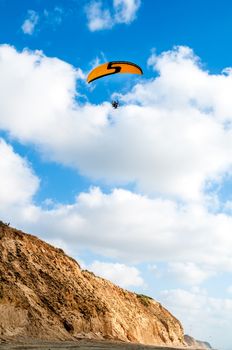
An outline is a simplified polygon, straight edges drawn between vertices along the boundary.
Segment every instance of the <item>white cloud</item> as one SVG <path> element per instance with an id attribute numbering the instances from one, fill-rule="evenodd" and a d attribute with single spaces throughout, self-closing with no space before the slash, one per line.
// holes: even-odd
<path id="1" fill-rule="evenodd" d="M 32 201 L 32 197 L 38 189 L 39 185 L 39 180 L 34 174 L 29 164 L 26 159 L 23 159 L 13 151 L 12 147 L 6 144 L 4 140 L 0 138 L 0 209 L 7 208 L 10 210 L 12 206 L 16 205 L 18 206 L 22 205 L 26 205 Z"/>
<path id="2" fill-rule="evenodd" d="M 43 27 L 47 25 L 48 26 L 54 30 L 61 24 L 65 15 L 63 8 L 56 6 L 54 8 L 49 10 L 45 9 L 40 14 L 33 10 L 28 10 L 27 13 L 27 17 L 24 21 L 21 27 L 22 30 L 24 34 L 33 35 L 36 29 L 38 29 L 38 23 Z"/>
<path id="3" fill-rule="evenodd" d="M 172 263 L 169 264 L 169 272 L 175 279 L 183 284 L 192 285 L 198 285 L 210 277 L 214 274 L 214 272 L 206 267 L 202 266 L 198 266 L 197 264 L 190 262 L 185 261 L 187 262 L 182 263 L 178 262 Z"/>
<path id="4" fill-rule="evenodd" d="M 41 235 L 44 239 L 61 243 L 75 254 L 77 249 L 87 249 L 99 254 L 120 260 L 135 262 L 156 262 L 163 261 L 171 263 L 172 272 L 179 278 L 181 272 L 188 281 L 199 283 L 211 276 L 211 272 L 232 271 L 232 261 L 231 257 L 232 241 L 230 233 L 232 229 L 232 218 L 224 214 L 217 214 L 209 213 L 199 205 L 181 206 L 172 201 L 157 198 L 152 199 L 126 190 L 116 189 L 106 195 L 98 188 L 94 188 L 85 193 L 80 193 L 76 198 L 76 202 L 66 205 L 50 203 L 49 209 L 33 205 L 33 197 L 38 189 L 38 180 L 25 162 L 18 155 L 14 154 L 11 147 L 2 142 L 4 159 L 1 163 L 1 171 L 2 187 L 0 188 L 1 212 L 4 220 L 26 231 Z M 12 189 L 12 193 L 8 190 L 6 194 L 6 189 Z M 201 269 L 196 266 L 201 263 Z M 185 268 L 182 263 L 186 263 Z"/>
<path id="5" fill-rule="evenodd" d="M 137 268 L 123 264 L 117 263 L 109 263 L 98 261 L 94 261 L 92 264 L 87 266 L 87 269 L 94 272 L 97 275 L 107 279 L 120 286 L 123 288 L 126 288 L 136 286 L 143 286 L 144 282 L 141 276 L 140 277 L 140 272 Z"/>
<path id="6" fill-rule="evenodd" d="M 232 218 L 222 214 L 208 214 L 203 208 L 197 207 L 179 208 L 176 204 L 168 200 L 152 199 L 123 190 L 115 190 L 108 196 L 96 188 L 87 193 L 81 193 L 73 205 L 65 206 L 60 206 L 56 210 L 41 214 L 39 222 L 48 223 L 56 222 L 54 229 L 57 236 L 63 237 L 63 231 L 65 231 L 66 238 L 72 245 L 77 241 L 79 246 L 84 246 L 98 253 L 120 259 L 135 261 L 160 261 L 193 262 L 202 264 L 202 273 L 195 265 L 187 266 L 193 270 L 191 278 L 199 283 L 209 276 L 209 270 L 232 271 L 232 262 L 230 254 L 232 246 L 232 241 L 229 233 L 232 227 Z M 44 228 L 42 223 L 41 232 L 51 231 Z M 96 226 L 101 234 L 96 236 Z"/>
<path id="7" fill-rule="evenodd" d="M 27 15 L 27 17 L 22 25 L 22 27 L 21 28 L 24 33 L 25 34 L 32 35 L 34 33 L 36 25 L 38 24 L 39 19 L 39 15 L 33 10 L 28 10 Z"/>
<path id="8" fill-rule="evenodd" d="M 232 285 L 231 285 L 227 288 L 227 292 L 230 294 L 232 294 Z"/>
<path id="9" fill-rule="evenodd" d="M 111 29 L 115 25 L 119 23 L 123 23 L 128 24 L 132 22 L 136 18 L 136 14 L 140 6 L 141 2 L 140 0 L 113 0 L 113 7 L 112 11 L 106 7 L 104 2 L 100 0 L 94 0 L 86 6 L 85 10 L 87 17 L 88 23 L 88 27 L 90 31 L 94 31 L 106 29 Z"/>
<path id="10" fill-rule="evenodd" d="M 86 13 L 88 21 L 88 27 L 90 31 L 93 31 L 107 29 L 111 28 L 113 25 L 113 23 L 110 12 L 108 9 L 104 9 L 103 3 L 100 1 L 93 1 L 87 6 L 86 7 Z"/>
<path id="11" fill-rule="evenodd" d="M 143 104 L 158 105 L 167 108 L 176 109 L 183 108 L 187 106 L 202 112 L 206 115 L 221 122 L 229 122 L 232 118 L 232 102 L 230 98 L 230 91 L 232 84 L 232 78 L 231 69 L 224 69 L 221 74 L 215 75 L 204 70 L 199 59 L 189 47 L 175 47 L 173 50 L 165 52 L 160 55 L 152 54 L 147 63 L 159 74 L 158 78 L 153 80 L 148 84 L 142 85 L 138 84 L 135 88 L 132 94 L 127 96 L 127 99 L 132 98 Z M 150 90 L 150 94 L 147 94 L 148 90 Z"/>
<path id="12" fill-rule="evenodd" d="M 126 24 L 130 23 L 135 19 L 136 15 L 137 12 L 141 4 L 141 1 L 139 0 L 113 0 L 113 5 L 115 13 L 115 22 L 118 23 L 126 23 Z"/>
<path id="13" fill-rule="evenodd" d="M 231 348 L 232 338 L 231 333 L 232 311 L 232 299 L 228 298 L 227 299 L 211 297 L 205 291 L 196 289 L 192 291 L 188 291 L 180 289 L 168 290 L 162 292 L 162 300 L 165 305 L 185 326 L 185 331 L 189 334 L 200 340 L 209 341 L 214 348 Z"/>
<path id="14" fill-rule="evenodd" d="M 77 168 L 81 173 L 93 178 L 116 184 L 136 183 L 137 188 L 149 194 L 157 194 L 189 200 L 201 201 L 205 191 L 205 186 L 211 181 L 222 181 L 224 174 L 231 174 L 232 131 L 228 124 L 224 125 L 224 121 L 229 117 L 231 100 L 228 92 L 232 87 L 232 77 L 221 75 L 213 76 L 202 70 L 192 52 L 183 48 L 166 53 L 156 57 L 156 65 L 159 69 L 159 76 L 152 80 L 136 85 L 132 91 L 123 97 L 130 104 L 114 111 L 108 102 L 98 105 L 85 104 L 81 107 L 75 99 L 78 94 L 78 83 L 76 93 L 76 78 L 84 79 L 83 72 L 56 58 L 48 58 L 40 52 L 25 51 L 18 53 L 11 47 L 4 45 L 0 47 L 1 60 L 0 64 L 1 80 L 0 128 L 7 131 L 22 142 L 34 143 L 46 157 Z M 216 93 L 219 88 L 224 92 L 223 96 Z M 141 103 L 140 107 L 134 103 Z M 215 93 L 211 94 L 212 88 Z M 202 101 L 212 101 L 207 103 Z"/>
<path id="15" fill-rule="evenodd" d="M 69 108 L 73 105 L 73 100 L 75 96 L 75 91 L 76 79 L 80 72 L 64 62 L 56 58 L 52 59 L 46 57 L 39 51 L 32 53 L 26 50 L 19 54 L 10 46 L 4 45 L 0 47 L 0 55 L 2 62 L 0 69 L 3 81 L 1 87 L 5 87 L 1 93 L 1 98 L 6 99 L 1 105 L 0 129 L 7 129 L 18 138 L 25 141 L 35 137 L 40 144 L 43 138 L 54 138 L 53 132 L 55 125 L 59 118 L 69 112 Z M 66 127 L 59 125 L 64 129 L 58 133 L 62 135 Z M 14 104 L 9 101 L 14 100 Z"/>

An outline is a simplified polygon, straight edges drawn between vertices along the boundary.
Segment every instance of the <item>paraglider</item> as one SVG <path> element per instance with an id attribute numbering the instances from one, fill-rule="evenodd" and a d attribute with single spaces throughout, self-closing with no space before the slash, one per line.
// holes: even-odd
<path id="1" fill-rule="evenodd" d="M 119 102 L 117 100 L 113 100 L 111 103 L 113 108 L 116 109 L 119 107 Z"/>
<path id="2" fill-rule="evenodd" d="M 131 62 L 123 61 L 111 61 L 98 66 L 92 70 L 89 74 L 87 78 L 87 82 L 89 83 L 97 79 L 101 78 L 105 76 L 114 74 L 119 73 L 139 74 L 142 75 L 143 73 L 142 69 L 136 64 Z"/>
<path id="3" fill-rule="evenodd" d="M 131 62 L 125 61 L 112 61 L 100 65 L 94 68 L 89 74 L 87 78 L 87 82 L 90 83 L 98 79 L 106 76 L 115 74 L 120 73 L 138 74 L 142 75 L 143 73 L 142 69 L 136 64 Z M 119 102 L 116 100 L 112 100 L 111 104 L 114 109 L 117 109 L 119 106 Z"/>

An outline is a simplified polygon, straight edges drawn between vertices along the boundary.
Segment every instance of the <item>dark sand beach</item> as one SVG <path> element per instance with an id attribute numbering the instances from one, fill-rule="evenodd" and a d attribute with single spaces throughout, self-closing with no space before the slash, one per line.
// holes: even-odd
<path id="1" fill-rule="evenodd" d="M 17 350 L 22 349 L 33 350 L 31 349 L 53 350 L 57 349 L 58 350 L 70 349 L 85 350 L 104 350 L 108 349 L 115 350 L 171 350 L 183 350 L 183 348 L 179 348 L 156 346 L 149 346 L 145 345 L 128 343 L 118 342 L 102 341 L 80 340 L 81 341 L 69 342 L 44 342 L 46 341 L 30 342 L 26 343 L 22 342 L 8 342 L 0 343 L 0 349 L 9 350 Z"/>

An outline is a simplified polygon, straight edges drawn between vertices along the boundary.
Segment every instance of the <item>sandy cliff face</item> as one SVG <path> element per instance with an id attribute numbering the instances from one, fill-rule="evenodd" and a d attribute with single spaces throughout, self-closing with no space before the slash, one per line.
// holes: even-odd
<path id="1" fill-rule="evenodd" d="M 211 345 L 207 342 L 199 340 L 197 340 L 192 337 L 188 335 L 184 335 L 184 338 L 187 345 L 192 348 L 197 349 L 207 350 L 212 349 Z"/>
<path id="2" fill-rule="evenodd" d="M 144 296 L 139 296 L 123 289 L 102 278 L 97 277 L 90 272 L 81 270 L 79 264 L 73 259 L 69 257 L 61 250 L 57 249 L 33 236 L 17 231 L 0 222 L 0 338 L 22 337 L 65 340 L 83 336 L 137 342 L 147 344 L 153 344 L 184 345 L 183 329 L 179 321 L 157 302 Z"/>

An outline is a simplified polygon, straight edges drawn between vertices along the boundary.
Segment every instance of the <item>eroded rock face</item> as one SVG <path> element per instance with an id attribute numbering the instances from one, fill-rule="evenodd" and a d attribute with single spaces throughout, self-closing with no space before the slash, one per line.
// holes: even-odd
<path id="1" fill-rule="evenodd" d="M 192 348 L 206 350 L 212 349 L 211 345 L 207 342 L 199 340 L 197 340 L 192 337 L 188 335 L 184 335 L 184 338 L 187 345 Z"/>
<path id="2" fill-rule="evenodd" d="M 83 271 L 75 260 L 69 257 L 60 249 L 55 248 L 33 236 L 11 228 L 0 221 L 0 339 L 10 339 L 19 337 L 56 340 L 70 340 L 79 337 L 89 337 L 103 339 L 111 339 L 149 344 L 166 345 L 184 345 L 184 335 L 181 323 L 156 301 L 145 296 L 140 296 L 125 290 L 104 279 L 97 277 L 91 272 Z"/>

